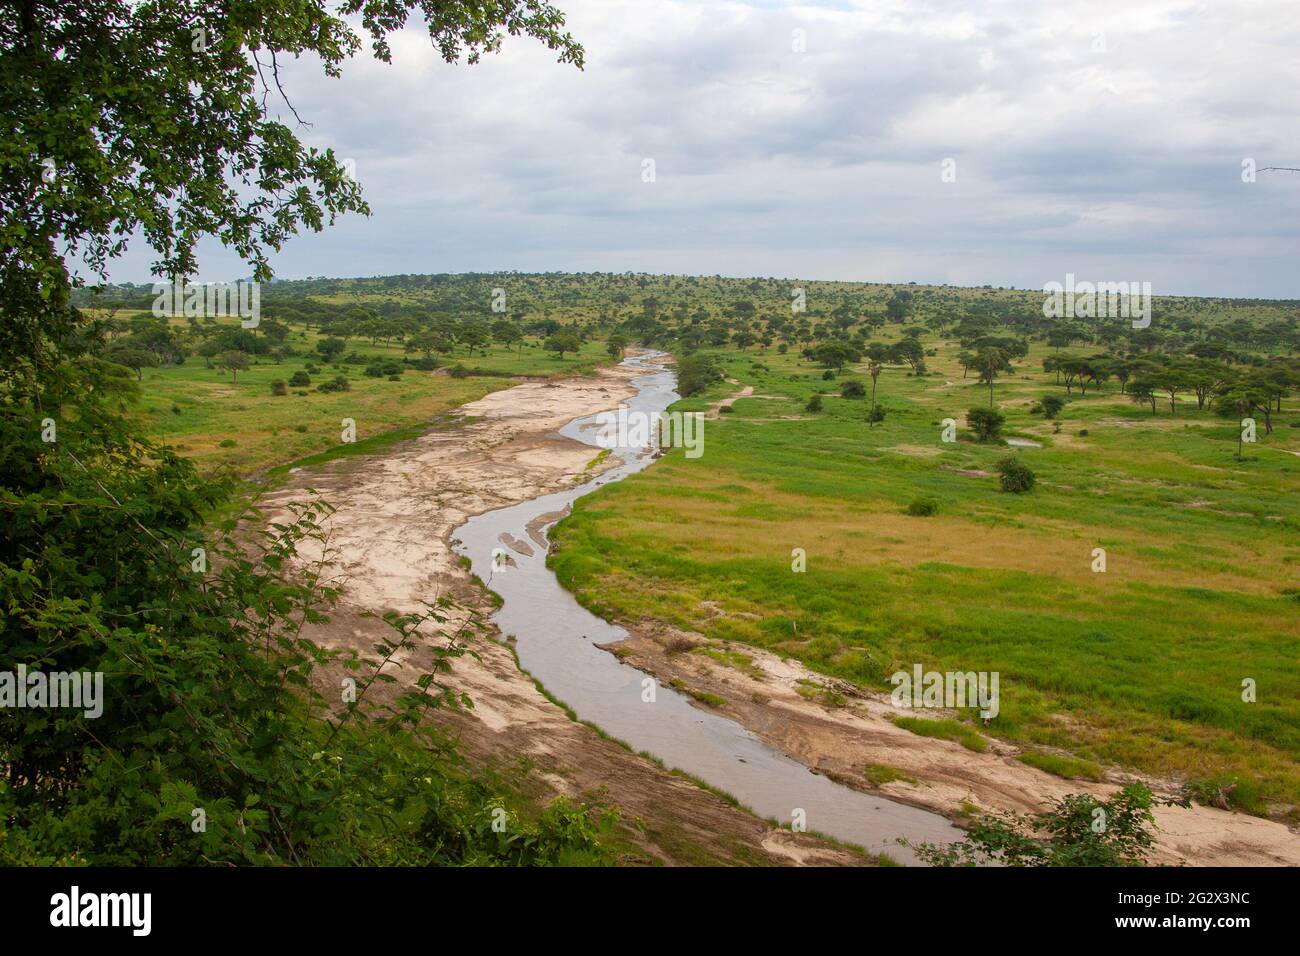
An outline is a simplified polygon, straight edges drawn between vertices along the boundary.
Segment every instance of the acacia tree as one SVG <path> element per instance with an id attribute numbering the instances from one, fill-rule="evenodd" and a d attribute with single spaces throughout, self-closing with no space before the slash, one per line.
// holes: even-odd
<path id="1" fill-rule="evenodd" d="M 304 147 L 294 130 L 267 113 L 266 99 L 280 94 L 280 60 L 311 53 L 331 77 L 367 42 L 374 57 L 389 60 L 387 36 L 422 15 L 435 48 L 449 62 L 496 49 L 505 34 L 527 34 L 579 66 L 583 56 L 554 7 L 538 0 L 358 0 L 246 0 L 233 4 L 170 0 L 0 0 L 0 435 L 3 530 L 0 542 L 0 672 L 22 665 L 49 671 L 101 673 L 105 677 L 102 714 L 15 709 L 0 722 L 0 863 L 192 864 L 534 862 L 552 860 L 568 847 L 591 849 L 582 820 L 560 811 L 502 842 L 491 827 L 494 791 L 447 773 L 444 745 L 420 718 L 426 709 L 461 699 L 444 681 L 453 642 L 386 720 L 314 695 L 311 670 L 330 656 L 300 634 L 335 590 L 320 572 L 289 573 L 298 542 L 317 534 L 321 503 L 307 503 L 252 545 L 202 521 L 231 496 L 230 483 L 201 478 L 191 462 L 140 434 L 118 401 L 133 385 L 122 367 L 99 359 L 103 330 L 68 304 L 75 281 L 63 257 L 72 250 L 100 279 L 137 231 L 156 252 L 155 274 L 172 279 L 194 276 L 199 238 L 213 235 L 243 257 L 259 281 L 271 277 L 270 254 L 301 228 L 318 230 L 344 212 L 369 212 L 332 151 Z M 378 658 L 352 661 L 372 675 L 396 654 L 413 654 L 420 624 L 447 616 L 435 608 L 426 616 L 390 619 L 396 636 L 377 645 Z M 207 808 L 207 829 L 199 835 L 189 828 L 192 807 Z"/>
<path id="2" fill-rule="evenodd" d="M 993 408 L 994 396 L 994 382 L 999 373 L 1012 370 L 1009 357 L 1003 349 L 996 347 L 987 347 L 980 350 L 974 357 L 974 366 L 978 369 L 981 383 L 987 383 L 989 390 L 989 407 Z"/>
<path id="3" fill-rule="evenodd" d="M 871 411 L 869 417 L 869 427 L 874 427 L 876 419 L 876 395 L 878 378 L 883 370 L 885 358 L 885 348 L 877 343 L 868 348 L 868 371 L 872 380 L 871 403 Z"/>

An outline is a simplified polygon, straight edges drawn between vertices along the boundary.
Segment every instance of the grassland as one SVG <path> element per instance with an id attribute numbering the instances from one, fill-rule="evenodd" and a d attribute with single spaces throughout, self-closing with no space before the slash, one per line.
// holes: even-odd
<path id="1" fill-rule="evenodd" d="M 445 367 L 432 372 L 408 368 L 397 381 L 364 375 L 365 364 L 381 358 L 401 362 L 406 356 L 400 345 L 351 340 L 346 354 L 359 356 L 365 361 L 328 364 L 312 351 L 321 336 L 316 330 L 295 329 L 287 343 L 297 355 L 278 362 L 267 356 L 250 356 L 251 367 L 236 374 L 209 366 L 202 356 L 190 355 L 183 365 L 143 369 L 139 399 L 130 407 L 149 433 L 170 444 L 208 470 L 229 469 L 244 476 L 321 455 L 343 453 L 342 420 L 349 417 L 356 423 L 356 449 L 374 450 L 377 440 L 415 436 L 461 405 L 512 384 L 510 376 L 564 376 L 586 373 L 608 359 L 601 341 L 586 342 L 579 353 L 559 358 L 532 338 L 511 349 L 494 343 L 472 352 L 462 348 L 438 359 Z M 314 366 L 310 386 L 289 389 L 286 395 L 272 395 L 271 384 L 277 380 L 288 382 L 294 373 Z M 316 386 L 343 375 L 350 381 L 348 391 L 320 392 Z M 459 364 L 476 373 L 460 379 L 447 372 Z"/>
<path id="2" fill-rule="evenodd" d="M 1063 775 L 1094 776 L 1093 762 L 1184 780 L 1203 796 L 1227 787 L 1229 801 L 1247 810 L 1296 816 L 1300 800 L 1300 547 L 1300 408 L 1284 406 L 1275 429 L 1236 461 L 1237 424 L 1180 400 L 1176 413 L 1134 404 L 1112 383 L 1066 405 L 1059 427 L 1029 409 L 1044 393 L 1066 393 L 1040 367 L 1048 348 L 1038 343 L 1013 377 L 997 380 L 994 400 L 1007 417 L 1006 435 L 1032 439 L 1044 447 L 1019 449 L 969 441 L 964 412 L 988 402 L 987 389 L 962 376 L 954 341 L 928 342 L 930 375 L 918 378 L 892 366 L 880 376 L 878 395 L 886 420 L 868 429 L 865 401 L 836 398 L 845 379 L 869 381 L 862 366 L 826 382 L 822 370 L 775 352 L 716 352 L 731 379 L 676 407 L 697 411 L 749 384 L 755 392 L 706 425 L 704 457 L 692 460 L 672 451 L 653 468 L 581 500 L 559 528 L 555 570 L 585 605 L 604 616 L 632 623 L 651 618 L 716 638 L 765 646 L 828 674 L 885 690 L 889 673 L 920 663 L 929 669 L 1001 672 L 1001 712 L 989 731 L 1034 750 L 1046 748 L 1075 755 L 1051 761 Z M 1012 451 L 1036 471 L 1039 485 L 1027 496 L 1000 492 L 995 463 Z M 905 514 L 917 497 L 939 502 L 930 518 Z M 959 422 L 962 441 L 940 441 L 945 418 Z M 791 570 L 796 547 L 807 552 L 807 571 Z M 804 410 L 814 392 L 825 393 L 822 413 Z M 1257 702 L 1242 701 L 1245 679 L 1256 682 Z M 1096 548 L 1106 551 L 1106 571 L 1093 571 Z"/>

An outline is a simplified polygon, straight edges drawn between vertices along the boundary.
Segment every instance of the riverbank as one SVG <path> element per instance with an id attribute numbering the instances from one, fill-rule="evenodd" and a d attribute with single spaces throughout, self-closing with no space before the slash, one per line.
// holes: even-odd
<path id="1" fill-rule="evenodd" d="M 589 447 L 557 433 L 574 418 L 614 408 L 633 394 L 631 370 L 614 367 L 587 378 L 522 383 L 463 406 L 464 424 L 388 448 L 382 457 L 357 456 L 294 472 L 267 502 L 270 521 L 279 520 L 275 510 L 316 490 L 337 509 L 322 523 L 336 556 L 330 567 L 346 578 L 344 597 L 327 624 L 308 627 L 304 636 L 324 646 L 368 653 L 387 628 L 366 613 L 414 612 L 441 594 L 486 619 L 493 606 L 489 595 L 456 560 L 449 543 L 452 532 L 469 517 L 582 482 L 612 466 Z M 558 795 L 599 799 L 620 808 L 619 846 L 623 862 L 634 864 L 861 864 L 863 855 L 808 834 L 796 834 L 763 821 L 682 775 L 667 770 L 570 717 L 519 668 L 509 645 L 480 639 L 469 654 L 454 661 L 450 681 L 473 701 L 470 711 L 436 713 L 471 761 L 494 770 L 515 789 L 540 804 Z M 421 660 L 397 660 L 390 694 L 419 675 Z"/>

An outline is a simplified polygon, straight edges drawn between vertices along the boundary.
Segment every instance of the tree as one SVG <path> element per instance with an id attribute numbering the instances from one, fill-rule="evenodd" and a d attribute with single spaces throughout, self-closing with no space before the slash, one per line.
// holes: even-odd
<path id="1" fill-rule="evenodd" d="M 106 351 L 106 357 L 111 361 L 136 371 L 137 380 L 143 380 L 143 369 L 147 367 L 155 367 L 157 362 L 154 356 L 149 352 L 123 344 L 116 344 Z"/>
<path id="2" fill-rule="evenodd" d="M 1271 433 L 1271 421 L 1269 416 L 1271 401 L 1268 391 L 1249 377 L 1245 377 L 1223 387 L 1218 394 L 1219 415 L 1231 415 L 1238 422 L 1258 412 L 1265 418 L 1265 434 Z M 1239 429 L 1238 434 L 1239 438 L 1237 456 L 1240 460 L 1243 456 L 1243 429 Z"/>
<path id="3" fill-rule="evenodd" d="M 236 541 L 200 521 L 230 500 L 232 484 L 202 477 L 190 462 L 142 435 L 120 407 L 135 385 L 97 354 L 99 332 L 70 302 L 73 284 L 63 257 L 70 248 L 100 277 L 137 231 L 158 253 L 155 274 L 180 278 L 195 275 L 195 245 L 212 235 L 240 254 L 260 282 L 271 277 L 267 255 L 301 227 L 319 229 L 342 213 L 367 210 L 333 152 L 308 149 L 262 105 L 279 83 L 278 62 L 305 53 L 333 75 L 364 43 L 387 61 L 387 34 L 402 28 L 412 10 L 425 12 L 432 41 L 447 60 L 495 49 L 503 33 L 528 33 L 580 65 L 581 49 L 562 31 L 561 15 L 546 3 L 343 0 L 338 16 L 321 0 L 257 0 L 233 5 L 93 0 L 72 4 L 19 1 L 0 24 L 0 351 L 0 474 L 7 531 L 0 546 L 0 672 L 22 665 L 63 672 L 101 672 L 115 685 L 100 717 L 11 709 L 0 722 L 1 806 L 6 861 L 45 864 L 287 865 L 529 863 L 598 857 L 584 809 L 556 805 L 539 820 L 511 819 L 508 842 L 493 830 L 497 789 L 462 777 L 423 714 L 456 698 L 440 680 L 468 634 L 433 648 L 417 627 L 448 620 L 444 609 L 391 620 L 380 658 L 434 650 L 435 671 L 386 715 L 361 702 L 381 662 L 357 661 L 359 706 L 344 709 L 314 692 L 330 652 L 305 646 L 299 631 L 337 592 L 319 570 L 288 574 L 299 544 L 316 534 L 323 503 L 304 504 L 263 535 L 250 528 Z M 47 444 L 30 422 L 56 418 L 59 440 Z M 207 808 L 207 830 L 191 831 L 191 809 Z"/>
<path id="4" fill-rule="evenodd" d="M 968 425 L 976 435 L 978 441 L 982 442 L 998 440 L 1001 435 L 1001 430 L 1005 422 L 1005 415 L 997 409 L 976 407 L 969 410 L 966 416 Z"/>
<path id="5" fill-rule="evenodd" d="M 217 368 L 228 370 L 232 373 L 232 384 L 237 382 L 237 372 L 249 368 L 250 363 L 246 353 L 234 350 L 221 353 L 216 359 Z"/>
<path id="6" fill-rule="evenodd" d="M 607 343 L 607 353 L 611 358 L 616 360 L 621 358 L 627 346 L 627 341 L 622 335 L 615 335 L 610 337 Z"/>
<path id="7" fill-rule="evenodd" d="M 1035 484 L 1036 478 L 1032 470 L 1015 455 L 1009 455 L 1000 460 L 998 464 L 1001 488 L 1004 492 L 1017 493 L 1025 493 L 1031 491 Z"/>
<path id="8" fill-rule="evenodd" d="M 924 349 L 919 339 L 912 337 L 906 337 L 898 341 L 891 351 L 891 360 L 905 363 L 911 366 L 914 375 L 923 375 L 926 369 L 924 358 Z"/>
<path id="9" fill-rule="evenodd" d="M 980 350 L 974 357 L 975 366 L 979 372 L 981 382 L 987 382 L 989 389 L 989 405 L 992 409 L 994 396 L 994 381 L 1000 372 L 1013 370 L 1008 355 L 1003 349 L 996 347 L 987 347 Z"/>
<path id="10" fill-rule="evenodd" d="M 547 350 L 557 352 L 561 360 L 566 352 L 577 352 L 581 347 L 581 342 L 573 332 L 567 331 L 557 332 L 546 339 L 544 346 Z"/>
<path id="11" fill-rule="evenodd" d="M 812 350 L 813 359 L 824 367 L 842 371 L 845 364 L 860 359 L 860 353 L 849 343 L 842 341 L 832 341 L 820 345 Z"/>
<path id="12" fill-rule="evenodd" d="M 1049 419 L 1053 419 L 1057 417 L 1065 405 L 1065 401 L 1056 394 L 1044 395 L 1040 401 L 1045 417 Z"/>
<path id="13" fill-rule="evenodd" d="M 873 427 L 877 420 L 876 415 L 876 400 L 877 382 L 885 363 L 889 360 L 890 348 L 882 343 L 873 343 L 867 347 L 868 371 L 872 380 L 871 403 L 871 411 L 869 415 L 869 427 Z"/>
<path id="14" fill-rule="evenodd" d="M 326 363 L 333 363 L 346 348 L 346 344 L 342 339 L 332 336 L 321 340 L 316 345 L 316 350 L 321 356 Z"/>
<path id="15" fill-rule="evenodd" d="M 508 349 L 517 343 L 522 343 L 523 333 L 517 325 L 504 319 L 493 324 L 492 333 L 493 339 Z"/>

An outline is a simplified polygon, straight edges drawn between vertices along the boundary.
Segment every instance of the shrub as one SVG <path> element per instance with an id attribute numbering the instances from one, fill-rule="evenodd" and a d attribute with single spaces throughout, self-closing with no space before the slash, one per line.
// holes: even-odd
<path id="1" fill-rule="evenodd" d="M 934 499 L 926 498 L 917 498 L 908 504 L 906 511 L 907 514 L 913 516 L 926 517 L 934 515 L 938 510 L 938 503 Z"/>
<path id="2" fill-rule="evenodd" d="M 293 373 L 289 380 L 288 384 L 295 388 L 303 388 L 311 385 L 311 379 L 309 375 L 306 371 L 300 370 Z"/>
<path id="3" fill-rule="evenodd" d="M 848 399 L 860 399 L 865 398 L 866 392 L 865 386 L 863 382 L 859 380 L 849 380 L 844 383 L 841 392 L 841 397 Z"/>
<path id="4" fill-rule="evenodd" d="M 1082 437 L 1087 437 L 1089 434 L 1089 430 L 1085 428 L 1079 430 L 1078 435 Z"/>
<path id="5" fill-rule="evenodd" d="M 219 447 L 224 448 L 229 448 L 236 447 L 236 442 L 232 439 L 225 439 L 219 442 Z"/>
<path id="6" fill-rule="evenodd" d="M 449 369 L 449 374 L 452 378 L 461 379 L 468 377 L 470 373 L 469 371 L 463 364 L 459 363 Z"/>
<path id="7" fill-rule="evenodd" d="M 321 392 L 337 392 L 350 390 L 350 383 L 346 376 L 341 375 L 331 380 L 323 383 L 316 388 Z"/>
<path id="8" fill-rule="evenodd" d="M 679 359 L 677 371 L 678 384 L 676 390 L 683 397 L 689 397 L 702 391 L 714 382 L 722 379 L 722 372 L 708 356 L 690 355 Z"/>
<path id="9" fill-rule="evenodd" d="M 1050 394 L 1043 397 L 1039 403 L 1044 414 L 1049 419 L 1054 418 L 1058 415 L 1065 405 L 1065 401 L 1058 395 Z"/>
<path id="10" fill-rule="evenodd" d="M 989 408 L 977 407 L 969 410 L 966 417 L 968 425 L 976 435 L 978 441 L 984 442 L 998 439 L 1001 435 L 1001 429 L 1005 422 L 1005 416 L 998 410 Z"/>
<path id="11" fill-rule="evenodd" d="M 877 423 L 881 422 L 885 419 L 886 413 L 885 409 L 880 406 L 875 406 L 870 412 L 868 416 L 868 421 L 872 423 Z"/>
<path id="12" fill-rule="evenodd" d="M 1036 478 L 1032 470 L 1017 457 L 1013 455 L 1002 458 L 998 465 L 1001 487 L 1003 491 L 1013 493 L 1022 493 L 1030 491 L 1034 486 Z"/>
<path id="13" fill-rule="evenodd" d="M 275 380 L 270 385 L 271 393 L 276 396 L 283 396 L 288 394 L 288 387 L 285 381 L 281 380 Z"/>
<path id="14" fill-rule="evenodd" d="M 922 860 L 934 866 L 965 866 L 995 864 L 1016 867 L 1071 866 L 1109 867 L 1142 865 L 1155 841 L 1151 831 L 1156 821 L 1150 809 L 1154 802 L 1151 792 L 1140 781 L 1130 784 L 1104 802 L 1090 794 L 1071 794 L 1055 802 L 1047 812 L 1027 817 L 1011 812 L 977 815 L 962 842 L 942 845 L 908 843 Z M 1107 824 L 1099 830 L 1093 827 L 1100 809 Z"/>
<path id="15" fill-rule="evenodd" d="M 820 394 L 814 394 L 809 400 L 805 407 L 805 411 L 814 413 L 821 412 L 823 408 L 823 402 Z"/>
<path id="16" fill-rule="evenodd" d="M 835 373 L 833 369 L 828 369 L 823 372 L 822 379 L 825 380 L 833 380 L 835 377 Z"/>
<path id="17" fill-rule="evenodd" d="M 432 371 L 439 367 L 437 361 L 431 357 L 420 357 L 411 361 L 411 366 L 417 370 L 422 371 Z"/>
<path id="18" fill-rule="evenodd" d="M 729 414 L 734 413 L 734 408 L 730 405 L 721 406 L 719 410 L 721 414 Z"/>
<path id="19" fill-rule="evenodd" d="M 375 362 L 365 368 L 364 374 L 369 377 L 381 378 L 380 377 L 400 376 L 404 370 L 401 364 L 394 360 L 389 359 Z"/>

